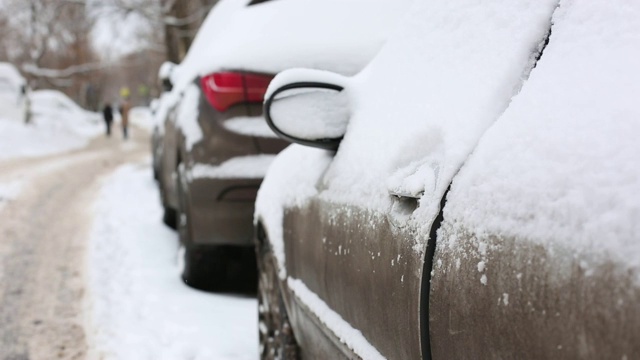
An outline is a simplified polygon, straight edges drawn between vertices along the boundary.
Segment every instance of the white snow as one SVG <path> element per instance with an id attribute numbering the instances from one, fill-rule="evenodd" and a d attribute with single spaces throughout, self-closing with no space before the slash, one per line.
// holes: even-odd
<path id="1" fill-rule="evenodd" d="M 89 286 L 87 308 L 90 313 L 87 330 L 92 345 L 90 358 L 111 359 L 155 359 L 178 360 L 231 359 L 255 359 L 258 355 L 257 303 L 255 299 L 206 293 L 190 289 L 181 282 L 177 262 L 177 235 L 161 224 L 162 211 L 159 204 L 156 185 L 148 175 L 148 165 L 140 166 L 126 165 L 106 180 L 95 208 L 95 216 L 87 261 Z"/>
<path id="2" fill-rule="evenodd" d="M 167 61 L 160 66 L 158 73 L 158 78 L 161 79 L 170 79 L 171 76 L 174 69 L 176 68 L 177 64 Z"/>
<path id="3" fill-rule="evenodd" d="M 640 3 L 617 0 L 563 1 L 554 19 L 552 36 L 541 60 L 522 90 L 499 121 L 489 130 L 453 184 L 445 214 L 445 220 L 454 224 L 462 224 L 480 235 L 488 233 L 543 245 L 547 248 L 560 247 L 572 254 L 583 254 L 587 252 L 630 268 L 640 269 L 640 168 L 638 158 L 640 151 L 640 107 L 637 102 L 640 91 Z M 456 243 L 453 235 L 449 240 L 449 247 Z"/>
<path id="4" fill-rule="evenodd" d="M 293 292 L 329 330 L 333 332 L 339 340 L 345 343 L 358 356 L 363 359 L 386 359 L 367 340 L 359 330 L 355 329 L 333 310 L 304 284 L 301 280 L 288 277 L 287 282 L 288 286 Z"/>
<path id="5" fill-rule="evenodd" d="M 305 199 L 318 193 L 315 180 L 319 178 L 331 161 L 332 157 L 330 152 L 315 149 L 298 145 L 291 145 L 282 151 L 276 158 L 271 165 L 268 172 L 263 181 L 257 196 L 255 215 L 255 221 L 260 221 L 266 229 L 275 257 L 278 262 L 278 274 L 281 279 L 285 280 L 286 276 L 282 223 L 283 223 L 284 208 L 302 203 Z"/>
<path id="6" fill-rule="evenodd" d="M 165 121 L 169 112 L 175 105 L 180 98 L 181 94 L 174 92 L 163 92 L 158 100 L 157 98 L 156 107 L 153 114 L 152 123 L 153 128 L 157 130 L 159 134 L 164 134 L 164 129 Z"/>
<path id="7" fill-rule="evenodd" d="M 300 82 L 313 82 L 334 84 L 344 88 L 349 86 L 351 82 L 350 78 L 330 71 L 302 68 L 292 68 L 278 73 L 270 83 L 264 98 L 269 97 L 279 88 L 285 85 Z"/>
<path id="8" fill-rule="evenodd" d="M 187 56 L 176 71 L 176 86 L 181 89 L 198 76 L 206 75 L 221 69 L 244 70 L 267 73 L 275 73 L 289 68 L 304 67 L 329 70 L 344 74 L 353 74 L 360 70 L 375 54 L 386 39 L 395 21 L 406 8 L 408 0 L 385 1 L 379 0 L 282 0 L 246 7 L 247 0 L 223 0 L 214 8 L 205 21 Z"/>
<path id="9" fill-rule="evenodd" d="M 177 110 L 176 126 L 180 128 L 185 138 L 185 145 L 187 150 L 191 150 L 193 146 L 203 138 L 203 133 L 198 121 L 200 93 L 199 87 L 192 83 L 186 90 Z"/>
<path id="10" fill-rule="evenodd" d="M 20 111 L 15 111 L 15 107 L 6 104 L 0 110 L 0 159 L 41 156 L 63 152 L 84 147 L 92 137 L 104 132 L 104 127 L 99 114 L 87 111 L 81 108 L 63 94 L 56 91 L 42 90 L 30 93 L 33 114 L 30 125 L 24 125 L 24 120 Z"/>
<path id="11" fill-rule="evenodd" d="M 94 124 L 102 121 L 102 115 L 99 113 L 85 110 L 68 97 L 62 92 L 54 90 L 38 90 L 30 92 L 29 96 L 31 100 L 31 109 L 35 116 L 41 116 L 54 117 L 62 119 L 71 117 L 74 122 L 73 125 L 75 128 L 82 129 L 87 123 Z"/>
<path id="12" fill-rule="evenodd" d="M 503 293 L 502 296 L 502 301 L 503 305 L 508 306 L 509 304 L 509 294 L 507 293 Z"/>
<path id="13" fill-rule="evenodd" d="M 263 117 L 241 117 L 243 116 L 230 119 L 223 122 L 223 126 L 227 129 L 233 132 L 244 135 L 260 137 L 274 138 L 278 137 L 270 128 Z"/>
<path id="14" fill-rule="evenodd" d="M 349 117 L 348 97 L 344 91 L 340 92 L 326 89 L 312 89 L 305 88 L 284 91 L 278 94 L 272 103 L 270 111 L 271 117 L 276 127 L 286 134 L 299 138 L 311 140 L 330 138 L 338 138 L 344 135 Z"/>
<path id="15" fill-rule="evenodd" d="M 340 203 L 346 203 L 385 212 L 391 205 L 390 193 L 421 195 L 420 207 L 414 214 L 415 219 L 428 228 L 439 209 L 440 200 L 454 175 L 471 152 L 484 131 L 499 117 L 519 88 L 532 65 L 533 56 L 549 29 L 551 16 L 556 4 L 555 0 L 500 1 L 487 3 L 470 0 L 458 0 L 442 2 L 416 2 L 399 30 L 367 68 L 353 79 L 354 84 L 349 90 L 353 105 L 352 114 L 345 137 L 324 179 L 327 190 L 322 193 L 323 198 Z"/>
<path id="16" fill-rule="evenodd" d="M 259 179 L 263 178 L 276 155 L 268 155 L 262 154 L 260 155 L 250 155 L 232 158 L 216 166 L 207 164 L 197 163 L 191 168 L 190 175 L 190 179 L 209 178 L 250 178 Z"/>
<path id="17" fill-rule="evenodd" d="M 318 196 L 330 202 L 352 205 L 385 213 L 393 206 L 393 194 L 421 196 L 420 205 L 410 219 L 424 237 L 416 239 L 415 249 L 419 252 L 424 250 L 431 223 L 438 213 L 441 198 L 453 177 L 474 148 L 485 130 L 502 114 L 532 68 L 535 56 L 548 31 L 557 0 L 536 0 L 479 2 L 474 0 L 415 2 L 398 29 L 368 66 L 348 82 L 347 92 L 350 98 L 351 115 L 345 136 L 335 157 L 319 150 L 290 147 L 276 158 L 262 185 L 256 204 L 257 217 L 265 222 L 276 257 L 283 257 L 282 214 L 285 208 L 302 203 L 312 196 Z M 291 77 L 296 81 L 304 80 L 298 76 Z M 279 264 L 284 264 L 286 259 L 280 258 Z M 317 187 L 324 189 L 319 195 Z"/>
<path id="18" fill-rule="evenodd" d="M 146 130 L 150 131 L 153 127 L 153 117 L 151 111 L 149 107 L 139 106 L 131 108 L 129 112 L 129 116 L 131 123 Z"/>
<path id="19" fill-rule="evenodd" d="M 487 285 L 487 278 L 486 274 L 483 274 L 480 279 L 481 284 L 483 285 Z"/>
<path id="20" fill-rule="evenodd" d="M 4 62 L 0 62 L 0 93 L 12 93 L 16 95 L 20 94 L 22 87 L 28 84 L 24 78 L 13 64 Z"/>
<path id="21" fill-rule="evenodd" d="M 19 194 L 22 189 L 23 185 L 22 181 L 13 180 L 9 182 L 4 183 L 0 183 L 0 210 L 6 203 L 15 199 Z"/>

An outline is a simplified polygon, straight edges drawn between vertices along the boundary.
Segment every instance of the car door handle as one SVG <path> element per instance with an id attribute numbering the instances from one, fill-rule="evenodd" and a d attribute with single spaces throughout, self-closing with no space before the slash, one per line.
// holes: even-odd
<path id="1" fill-rule="evenodd" d="M 396 191 L 388 191 L 391 197 L 392 205 L 388 215 L 389 220 L 395 227 L 404 227 L 413 213 L 419 206 L 419 200 L 423 193 L 415 194 Z"/>

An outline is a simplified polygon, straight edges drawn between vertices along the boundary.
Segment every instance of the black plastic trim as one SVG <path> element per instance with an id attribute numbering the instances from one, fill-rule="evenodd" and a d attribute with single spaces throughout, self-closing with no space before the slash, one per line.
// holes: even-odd
<path id="1" fill-rule="evenodd" d="M 255 198 L 252 200 L 230 200 L 225 198 L 228 194 L 233 192 L 237 190 L 259 190 L 260 186 L 261 185 L 235 185 L 226 188 L 221 192 L 220 193 L 217 198 L 218 201 L 235 202 L 255 202 Z"/>
<path id="2" fill-rule="evenodd" d="M 431 285 L 430 287 L 431 277 L 431 273 L 433 269 L 433 262 L 435 254 L 435 250 L 437 243 L 437 232 L 441 225 L 444 219 L 444 210 L 447 196 L 451 187 L 451 183 L 442 197 L 440 204 L 440 210 L 437 216 L 434 220 L 431 227 L 424 262 L 421 287 L 420 306 L 421 310 L 420 321 L 421 351 L 423 360 L 431 360 L 431 348 L 429 328 L 429 304 Z"/>
<path id="3" fill-rule="evenodd" d="M 345 89 L 341 86 L 329 83 L 315 82 L 297 82 L 282 86 L 275 91 L 265 100 L 264 107 L 264 114 L 268 125 L 278 136 L 287 141 L 307 146 L 330 150 L 337 150 L 343 137 L 335 138 L 328 138 L 313 140 L 301 139 L 288 134 L 279 129 L 274 123 L 270 114 L 271 105 L 276 95 L 287 90 L 302 88 L 313 88 L 334 90 L 340 92 Z"/>

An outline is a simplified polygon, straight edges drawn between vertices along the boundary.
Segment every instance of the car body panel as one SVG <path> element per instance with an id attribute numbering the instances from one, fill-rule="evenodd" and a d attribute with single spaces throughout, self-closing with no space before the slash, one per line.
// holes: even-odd
<path id="1" fill-rule="evenodd" d="M 179 158 L 178 152 L 181 147 L 182 140 L 179 135 L 176 123 L 176 108 L 172 107 L 168 112 L 164 124 L 164 134 L 161 141 L 162 155 L 160 163 L 159 184 L 160 188 L 161 200 L 164 207 L 174 209 L 178 209 L 178 197 L 175 177 Z"/>
<path id="2" fill-rule="evenodd" d="M 225 112 L 220 112 L 212 108 L 200 89 L 199 93 L 197 125 L 202 131 L 202 139 L 194 144 L 188 150 L 185 141 L 180 142 L 181 163 L 185 166 L 187 175 L 186 195 L 189 199 L 189 208 L 184 211 L 189 211 L 192 238 L 189 240 L 198 245 L 237 245 L 248 246 L 252 244 L 254 203 L 256 194 L 266 170 L 246 169 L 247 173 L 243 173 L 243 168 L 234 174 L 226 174 L 220 177 L 193 177 L 194 168 L 200 165 L 214 168 L 236 158 L 241 158 L 253 155 L 275 154 L 288 144 L 284 141 L 274 137 L 261 139 L 232 131 L 226 127 L 224 122 L 256 114 L 261 114 L 262 106 L 258 104 L 241 103 L 233 106 Z M 239 193 L 240 199 L 233 193 Z M 199 78 L 195 83 L 199 85 Z"/>
<path id="3" fill-rule="evenodd" d="M 255 195 L 261 183 L 261 179 L 198 179 L 189 183 L 189 206 L 185 211 L 189 211 L 190 222 L 191 240 L 194 244 L 211 245 L 236 245 L 249 246 L 253 244 L 253 235 L 252 220 L 254 209 L 254 201 Z M 248 191 L 250 196 L 243 196 L 243 200 L 224 199 L 225 192 L 237 190 L 242 191 Z"/>
<path id="4" fill-rule="evenodd" d="M 430 301 L 430 321 L 432 354 L 434 359 L 497 358 L 561 359 L 568 358 L 599 359 L 606 358 L 631 359 L 640 353 L 640 343 L 636 340 L 640 330 L 640 290 L 634 283 L 637 275 L 620 267 L 614 261 L 606 261 L 594 269 L 588 270 L 584 267 L 586 257 L 568 249 L 546 247 L 524 239 L 481 235 L 469 231 L 460 224 L 448 223 L 445 219 L 440 237 L 447 239 L 445 245 L 439 245 L 436 254 Z M 451 242 L 456 242 L 455 250 L 446 246 Z"/>
<path id="5" fill-rule="evenodd" d="M 561 2 L 548 44 L 530 79 L 507 111 L 484 136 L 453 182 L 445 208 L 442 230 L 439 234 L 432 285 L 430 317 L 433 355 L 447 358 L 618 359 L 640 359 L 640 225 L 640 170 L 638 166 L 640 117 L 636 94 L 640 94 L 640 73 L 637 65 L 640 61 L 640 4 L 617 0 Z"/>
<path id="6" fill-rule="evenodd" d="M 286 242 L 287 272 L 290 278 L 299 279 L 345 321 L 360 332 L 386 358 L 420 358 L 420 295 L 424 252 L 414 252 L 414 232 L 410 227 L 396 227 L 388 215 L 318 200 L 304 207 L 288 209 L 284 218 L 285 238 L 291 240 Z M 325 325 L 326 335 L 339 342 L 339 336 Z M 291 302 L 291 307 L 302 309 L 299 302 Z M 295 324 L 294 329 L 303 329 L 304 323 Z"/>

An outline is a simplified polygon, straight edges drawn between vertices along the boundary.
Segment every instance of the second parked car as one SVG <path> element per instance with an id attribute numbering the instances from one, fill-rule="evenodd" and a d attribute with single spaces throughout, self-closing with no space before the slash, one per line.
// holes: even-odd
<path id="1" fill-rule="evenodd" d="M 176 99 L 165 121 L 159 177 L 166 222 L 172 224 L 175 219 L 185 251 L 183 279 L 190 285 L 201 288 L 218 288 L 226 282 L 228 275 L 235 275 L 242 266 L 255 266 L 253 247 L 253 218 L 255 197 L 263 177 L 276 154 L 287 145 L 269 129 L 262 115 L 262 101 L 273 74 L 292 67 L 308 67 L 331 70 L 346 75 L 353 75 L 366 65 L 385 41 L 394 21 L 398 20 L 406 1 L 306 1 L 286 0 L 257 2 L 222 0 L 209 14 L 184 61 L 174 69 L 172 95 Z"/>

